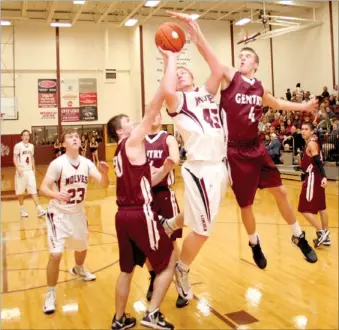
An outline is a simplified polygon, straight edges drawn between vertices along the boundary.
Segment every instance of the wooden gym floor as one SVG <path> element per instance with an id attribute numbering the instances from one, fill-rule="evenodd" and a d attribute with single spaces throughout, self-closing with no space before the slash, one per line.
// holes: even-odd
<path id="1" fill-rule="evenodd" d="M 319 260 L 316 264 L 310 264 L 303 260 L 301 253 L 290 244 L 291 231 L 281 217 L 272 198 L 267 191 L 258 191 L 254 207 L 264 252 L 268 260 L 268 267 L 264 271 L 257 268 L 253 262 L 246 233 L 241 223 L 240 213 L 230 188 L 223 202 L 214 231 L 192 267 L 190 279 L 194 289 L 194 299 L 189 306 L 181 310 L 175 309 L 176 291 L 172 284 L 162 306 L 163 314 L 180 329 L 338 329 L 338 182 L 330 182 L 327 189 L 327 200 L 332 246 L 319 248 L 317 252 Z M 2 173 L 2 187 L 3 197 L 1 205 L 2 250 L 1 279 L 1 321 L 3 329 L 109 329 L 114 311 L 114 285 L 119 272 L 118 249 L 115 233 L 114 219 L 116 208 L 113 184 L 107 189 L 98 188 L 91 183 L 86 204 L 90 233 L 90 246 L 86 263 L 88 269 L 97 275 L 97 282 L 86 283 L 71 277 L 67 272 L 73 265 L 72 253 L 66 250 L 61 263 L 59 282 L 57 289 L 57 312 L 50 316 L 43 315 L 42 310 L 46 288 L 45 268 L 48 258 L 45 224 L 44 219 L 37 218 L 33 200 L 25 200 L 25 206 L 30 218 L 20 219 L 18 202 L 13 199 L 13 168 L 3 168 Z M 139 322 L 148 306 L 145 296 L 148 285 L 148 271 L 137 267 L 126 311 L 136 316 Z M 284 181 L 295 210 L 296 209 L 301 183 L 294 181 Z M 316 237 L 314 229 L 298 214 L 298 218 L 306 232 L 309 241 Z M 183 203 L 183 185 L 179 178 L 175 188 L 179 202 Z M 47 167 L 38 167 L 37 174 L 39 184 Z M 40 199 L 45 208 L 48 202 L 45 198 Z M 113 174 L 111 169 L 110 175 L 113 183 Z M 138 322 L 137 328 L 142 328 Z"/>

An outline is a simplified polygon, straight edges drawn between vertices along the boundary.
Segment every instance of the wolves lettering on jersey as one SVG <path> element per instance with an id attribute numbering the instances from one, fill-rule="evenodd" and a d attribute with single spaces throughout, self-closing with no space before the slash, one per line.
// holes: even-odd
<path id="1" fill-rule="evenodd" d="M 264 92 L 261 82 L 255 79 L 251 80 L 242 76 L 238 71 L 227 89 L 221 91 L 220 106 L 222 124 L 225 132 L 226 140 L 235 141 L 248 141 L 256 139 L 258 136 L 258 122 L 262 115 L 262 99 Z"/>
<path id="2" fill-rule="evenodd" d="M 22 143 L 24 142 L 20 142 L 15 145 L 14 150 L 14 154 L 18 156 L 18 161 L 21 167 L 25 170 L 30 170 L 34 167 L 32 167 L 34 151 L 34 145 L 29 143 L 27 144 Z"/>
<path id="3" fill-rule="evenodd" d="M 130 163 L 126 154 L 126 139 L 120 141 L 116 150 L 113 161 L 117 180 L 117 206 L 122 207 L 127 206 L 132 207 L 150 205 L 152 201 L 151 182 L 151 172 L 149 162 L 147 161 L 142 165 L 133 165 Z"/>
<path id="4" fill-rule="evenodd" d="M 182 99 L 176 112 L 168 114 L 172 117 L 178 131 L 183 139 L 188 161 L 204 161 L 219 162 L 224 158 L 225 154 L 224 134 L 221 126 L 219 110 L 213 99 L 212 95 L 208 93 L 204 87 L 187 92 L 177 93 Z"/>
<path id="5" fill-rule="evenodd" d="M 154 135 L 150 135 L 146 136 L 145 144 L 147 156 L 149 159 L 152 166 L 159 168 L 163 165 L 166 159 L 169 155 L 169 150 L 166 140 L 167 142 L 168 133 L 164 131 L 160 131 L 160 132 Z M 168 187 L 174 184 L 174 171 L 172 171 L 167 175 L 166 175 L 162 181 L 154 188 L 159 187 Z"/>
<path id="6" fill-rule="evenodd" d="M 50 205 L 57 208 L 62 212 L 69 213 L 74 213 L 82 211 L 84 208 L 84 201 L 87 191 L 88 179 L 90 172 L 90 167 L 94 166 L 92 162 L 85 157 L 79 156 L 79 163 L 75 165 L 71 163 L 66 154 L 54 160 L 50 165 L 51 169 L 48 169 L 47 175 L 57 178 L 55 182 L 54 190 L 68 193 L 71 199 L 67 202 L 61 202 L 57 200 L 51 200 Z"/>

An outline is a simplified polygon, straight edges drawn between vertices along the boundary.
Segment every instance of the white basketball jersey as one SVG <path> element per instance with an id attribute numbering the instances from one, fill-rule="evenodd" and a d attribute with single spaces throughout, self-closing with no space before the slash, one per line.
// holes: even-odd
<path id="1" fill-rule="evenodd" d="M 65 192 L 70 194 L 70 199 L 68 202 L 64 202 L 54 199 L 50 201 L 50 205 L 65 213 L 76 213 L 84 210 L 84 200 L 86 196 L 89 177 L 92 172 L 93 171 L 97 170 L 93 163 L 85 157 L 79 156 L 77 160 L 73 161 L 65 154 L 51 162 L 47 171 L 46 176 L 50 178 L 54 181 L 53 191 Z"/>
<path id="2" fill-rule="evenodd" d="M 32 143 L 25 144 L 22 142 L 18 142 L 14 147 L 14 155 L 17 155 L 19 164 L 24 170 L 32 170 L 32 164 L 34 153 L 34 147 Z"/>
<path id="3" fill-rule="evenodd" d="M 184 142 L 184 147 L 186 151 L 187 161 L 202 161 L 217 162 L 222 161 L 226 153 L 223 129 L 220 120 L 219 110 L 214 101 L 214 96 L 209 93 L 203 88 L 198 88 L 193 91 L 176 93 L 180 96 L 181 101 L 175 113 L 169 114 L 173 119 L 176 128 L 182 137 Z"/>

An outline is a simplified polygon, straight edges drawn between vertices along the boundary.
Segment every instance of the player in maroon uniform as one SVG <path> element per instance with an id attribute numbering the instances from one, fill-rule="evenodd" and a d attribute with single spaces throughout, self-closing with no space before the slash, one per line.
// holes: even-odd
<path id="1" fill-rule="evenodd" d="M 151 129 L 146 138 L 145 144 L 148 158 L 151 162 L 152 167 L 157 169 L 162 167 L 166 159 L 170 157 L 175 163 L 176 166 L 180 161 L 178 144 L 175 138 L 162 129 L 162 117 L 160 112 L 156 117 Z M 170 171 L 160 183 L 152 187 L 153 197 L 153 210 L 161 217 L 168 219 L 172 218 L 178 215 L 180 211 L 175 194 L 171 187 L 174 183 L 175 178 L 174 171 Z M 155 273 L 147 261 L 147 265 L 151 275 L 149 287 L 147 293 L 147 300 L 149 301 L 152 296 Z M 176 239 L 182 237 L 182 229 L 177 229 L 171 236 L 177 257 L 180 255 L 179 246 L 175 243 Z M 178 308 L 182 308 L 188 304 L 188 300 L 178 295 L 176 305 Z"/>
<path id="2" fill-rule="evenodd" d="M 274 98 L 254 77 L 259 65 L 259 58 L 253 49 L 247 47 L 242 49 L 239 55 L 238 69 L 228 66 L 223 66 L 224 78 L 222 84 L 220 107 L 227 145 L 227 163 L 230 182 L 241 210 L 242 220 L 249 237 L 249 245 L 252 249 L 253 257 L 255 262 L 259 268 L 264 269 L 267 265 L 267 261 L 262 251 L 259 236 L 256 231 L 256 225 L 252 207 L 257 188 L 263 189 L 267 187 L 274 197 L 280 212 L 284 219 L 290 226 L 293 234 L 291 239 L 293 244 L 299 247 L 307 261 L 313 263 L 317 261 L 317 256 L 306 240 L 305 234 L 301 229 L 281 181 L 280 174 L 270 157 L 263 143 L 259 139 L 258 122 L 262 115 L 262 105 L 264 104 L 274 109 L 279 109 L 289 111 L 315 111 L 317 107 L 317 100 L 313 99 L 307 103 L 300 104 Z M 180 13 L 171 13 L 172 16 L 184 22 L 194 40 L 200 40 L 198 49 L 204 58 L 207 51 L 210 51 L 210 47 L 203 35 L 197 23 L 189 15 Z"/>
<path id="3" fill-rule="evenodd" d="M 316 248 L 323 244 L 326 245 L 330 245 L 328 226 L 328 217 L 326 209 L 325 187 L 327 183 L 326 173 L 325 172 L 322 161 L 322 156 L 320 147 L 316 140 L 312 138 L 314 127 L 312 123 L 308 122 L 302 125 L 302 135 L 306 144 L 303 150 L 303 156 L 301 160 L 301 168 L 303 172 L 303 181 L 302 189 L 300 194 L 298 210 L 316 229 L 317 238 L 314 242 Z M 315 216 L 319 211 L 321 219 L 321 226 L 315 217 Z"/>
<path id="4" fill-rule="evenodd" d="M 114 164 L 117 181 L 117 199 L 118 211 L 116 215 L 116 228 L 119 247 L 120 266 L 121 272 L 116 283 L 116 297 L 115 301 L 116 311 L 112 323 L 112 329 L 125 329 L 135 326 L 136 319 L 124 313 L 127 301 L 135 265 L 143 266 L 147 257 L 157 276 L 154 285 L 154 289 L 148 310 L 141 322 L 143 326 L 160 329 L 171 329 L 175 327 L 164 319 L 164 315 L 160 312 L 159 307 L 173 278 L 176 261 L 172 243 L 159 222 L 156 214 L 151 207 L 152 199 L 151 182 L 155 185 L 161 181 L 166 173 L 173 167 L 173 162 L 165 161 L 164 165 L 151 178 L 151 168 L 147 159 L 144 140 L 156 116 L 159 112 L 163 102 L 163 92 L 159 90 L 148 107 L 140 124 L 134 128 L 133 122 L 125 115 L 119 115 L 112 118 L 108 123 L 109 134 L 119 142 L 114 158 Z"/>

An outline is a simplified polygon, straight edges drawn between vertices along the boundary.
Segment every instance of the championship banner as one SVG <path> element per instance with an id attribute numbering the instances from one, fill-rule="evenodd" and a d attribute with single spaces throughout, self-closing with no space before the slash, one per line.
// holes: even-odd
<path id="1" fill-rule="evenodd" d="M 56 108 L 57 106 L 57 86 L 56 79 L 38 79 L 38 107 L 41 108 Z"/>

